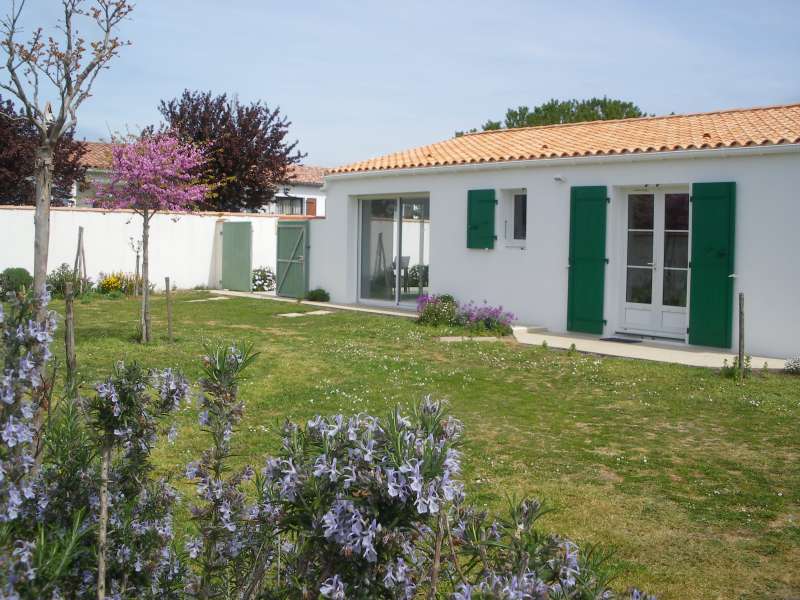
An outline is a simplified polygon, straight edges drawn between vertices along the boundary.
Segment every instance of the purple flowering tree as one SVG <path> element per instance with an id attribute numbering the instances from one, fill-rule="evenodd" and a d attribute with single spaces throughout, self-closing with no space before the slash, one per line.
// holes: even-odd
<path id="1" fill-rule="evenodd" d="M 149 298 L 149 243 L 150 221 L 157 212 L 189 212 L 200 203 L 209 191 L 209 186 L 198 179 L 207 160 L 200 148 L 182 141 L 172 131 L 145 136 L 130 143 L 118 143 L 113 146 L 111 177 L 109 183 L 99 187 L 97 194 L 98 205 L 110 208 L 131 209 L 142 217 L 142 264 L 143 292 L 141 322 L 141 342 L 146 343 L 151 341 L 151 328 Z"/>

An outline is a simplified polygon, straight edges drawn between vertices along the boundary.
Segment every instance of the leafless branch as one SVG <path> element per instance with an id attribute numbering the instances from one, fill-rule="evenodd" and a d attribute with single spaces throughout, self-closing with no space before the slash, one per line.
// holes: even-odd
<path id="1" fill-rule="evenodd" d="M 79 106 L 89 97 L 97 76 L 118 53 L 120 48 L 129 44 L 113 34 L 134 8 L 128 0 L 91 0 L 91 6 L 85 7 L 87 0 L 62 0 L 62 19 L 56 27 L 60 41 L 53 37 L 45 37 L 41 28 L 34 31 L 29 41 L 23 43 L 19 41 L 22 31 L 19 23 L 27 0 L 12 0 L 9 14 L 0 21 L 0 46 L 6 54 L 5 64 L 0 69 L 7 77 L 7 81 L 0 81 L 0 88 L 9 92 L 19 100 L 26 116 L 40 131 L 43 142 L 54 145 L 63 132 L 75 126 Z M 50 83 L 59 99 L 52 116 L 47 113 L 41 102 L 43 81 Z M 82 17 L 93 23 L 100 35 L 93 41 L 85 40 L 77 26 L 77 17 Z"/>

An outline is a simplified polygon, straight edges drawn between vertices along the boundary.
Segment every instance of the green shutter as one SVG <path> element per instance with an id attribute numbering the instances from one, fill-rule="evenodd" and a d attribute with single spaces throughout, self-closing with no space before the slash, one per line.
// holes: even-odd
<path id="1" fill-rule="evenodd" d="M 729 276 L 734 273 L 735 199 L 735 183 L 730 182 L 714 183 L 695 183 L 692 189 L 691 260 L 690 300 L 689 305 L 689 344 L 730 348 L 733 316 L 733 279 Z"/>
<path id="2" fill-rule="evenodd" d="M 477 249 L 494 249 L 495 233 L 495 190 L 468 190 L 468 199 L 467 240 L 467 247 Z"/>
<path id="3" fill-rule="evenodd" d="M 569 268 L 567 323 L 567 330 L 572 331 L 599 334 L 603 332 L 604 320 L 603 313 L 605 268 L 607 193 L 606 186 L 571 187 L 570 212 Z"/>

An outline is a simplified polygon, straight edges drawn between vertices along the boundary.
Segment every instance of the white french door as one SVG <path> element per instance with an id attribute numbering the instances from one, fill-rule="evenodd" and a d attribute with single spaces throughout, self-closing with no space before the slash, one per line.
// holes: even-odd
<path id="1" fill-rule="evenodd" d="M 689 269 L 690 227 L 689 193 L 679 191 L 631 192 L 627 197 L 627 221 L 625 245 L 625 293 L 623 306 L 622 327 L 623 331 L 684 339 L 686 334 Z"/>

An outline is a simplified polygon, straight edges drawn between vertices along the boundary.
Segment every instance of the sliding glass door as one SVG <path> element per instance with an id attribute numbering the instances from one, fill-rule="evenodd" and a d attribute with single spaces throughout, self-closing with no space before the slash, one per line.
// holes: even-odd
<path id="1" fill-rule="evenodd" d="M 430 222 L 429 213 L 429 199 L 425 197 L 393 197 L 395 198 L 361 199 L 360 295 L 362 299 L 390 302 L 395 304 L 414 303 L 419 296 L 427 293 L 429 284 Z"/>

